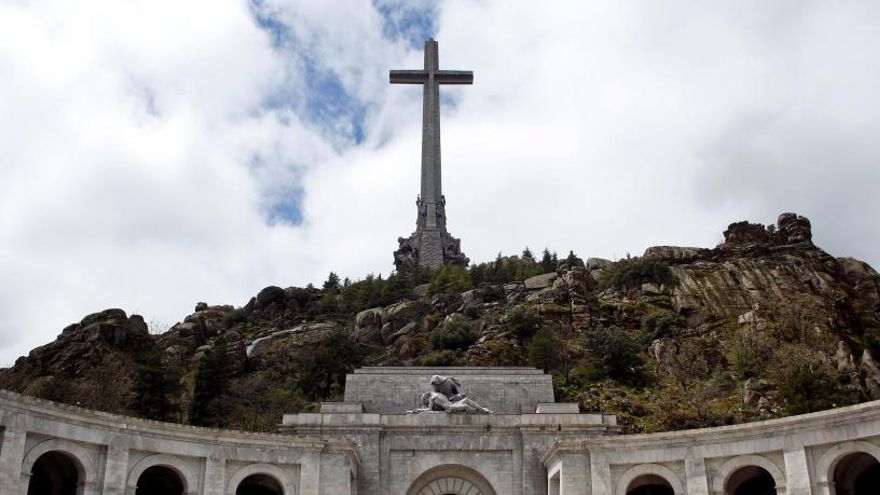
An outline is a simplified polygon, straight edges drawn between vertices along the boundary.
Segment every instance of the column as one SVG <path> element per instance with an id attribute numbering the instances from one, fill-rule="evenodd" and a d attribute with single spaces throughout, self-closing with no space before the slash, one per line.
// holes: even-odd
<path id="1" fill-rule="evenodd" d="M 10 417 L 2 433 L 2 448 L 0 448 L 0 493 L 16 494 L 22 489 L 26 494 L 27 488 L 26 479 L 22 481 L 22 466 L 24 455 L 26 433 L 22 419 L 15 415 Z"/>
<path id="2" fill-rule="evenodd" d="M 104 468 L 103 484 L 102 495 L 125 495 L 128 469 L 129 450 L 127 445 L 114 439 L 108 446 L 106 452 L 106 458 Z"/>
<path id="3" fill-rule="evenodd" d="M 320 468 L 321 472 L 320 495 L 350 495 L 352 492 L 350 475 L 351 471 L 348 456 L 341 453 L 324 453 L 321 457 Z"/>
<path id="4" fill-rule="evenodd" d="M 318 452 L 312 452 L 302 456 L 302 462 L 300 466 L 300 489 L 297 495 L 320 495 L 321 479 L 321 454 Z"/>
<path id="5" fill-rule="evenodd" d="M 592 488 L 591 495 L 609 495 L 613 494 L 613 489 L 610 465 L 608 459 L 602 454 L 596 454 L 590 451 L 590 463 L 591 485 Z"/>
<path id="6" fill-rule="evenodd" d="M 561 465 L 561 469 L 559 475 L 559 495 L 590 495 L 591 470 L 590 455 L 583 453 L 566 453 L 560 455 Z"/>
<path id="7" fill-rule="evenodd" d="M 225 469 L 226 459 L 219 457 L 211 456 L 206 459 L 205 470 L 205 474 L 203 486 L 203 495 L 225 495 L 226 475 Z"/>
<path id="8" fill-rule="evenodd" d="M 786 478 L 786 486 L 788 495 L 811 495 L 809 470 L 807 461 L 806 452 L 803 447 L 784 449 L 784 459 Z"/>
<path id="9" fill-rule="evenodd" d="M 686 490 L 688 495 L 709 495 L 709 490 L 705 462 L 703 458 L 695 455 L 691 452 L 685 460 Z"/>

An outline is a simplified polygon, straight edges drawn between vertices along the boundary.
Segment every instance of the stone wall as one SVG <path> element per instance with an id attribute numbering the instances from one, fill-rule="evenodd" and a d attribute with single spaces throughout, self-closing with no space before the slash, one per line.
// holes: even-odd
<path id="1" fill-rule="evenodd" d="M 286 494 L 338 495 L 359 493 L 405 495 L 431 493 L 435 486 L 467 486 L 485 495 L 623 495 L 634 481 L 649 475 L 667 481 L 677 494 L 720 495 L 726 492 L 726 483 L 743 467 L 758 466 L 775 480 L 777 493 L 830 495 L 836 493 L 835 475 L 850 456 L 861 452 L 869 459 L 880 459 L 880 401 L 806 415 L 728 427 L 641 435 L 618 435 L 613 416 L 559 412 L 565 408 L 545 408 L 548 413 L 477 415 L 452 415 L 441 413 L 390 415 L 363 412 L 363 405 L 340 404 L 327 408 L 336 412 L 290 415 L 284 418 L 285 435 L 254 434 L 160 423 L 81 409 L 0 391 L 0 494 L 26 494 L 33 465 L 44 453 L 59 452 L 74 460 L 80 472 L 80 494 L 134 494 L 138 476 L 152 466 L 168 466 L 183 479 L 188 494 L 234 494 L 238 482 L 252 474 L 264 474 L 278 480 Z"/>
<path id="2" fill-rule="evenodd" d="M 209 429 L 156 422 L 98 412 L 26 397 L 7 391 L 0 391 L 0 495 L 27 494 L 29 479 L 35 462 L 45 453 L 59 452 L 72 461 L 78 472 L 78 494 L 134 495 L 139 475 L 152 466 L 167 466 L 179 476 L 187 494 L 223 495 L 234 494 L 239 482 L 251 474 L 263 474 L 277 481 L 287 495 L 337 495 L 355 493 L 350 487 L 350 480 L 357 477 L 360 461 L 355 445 L 346 439 L 332 440 Z"/>
<path id="3" fill-rule="evenodd" d="M 576 495 L 623 495 L 632 481 L 641 476 L 658 476 L 668 482 L 677 494 L 700 495 L 722 495 L 728 493 L 730 479 L 738 470 L 754 466 L 769 472 L 775 481 L 777 493 L 796 495 L 831 495 L 835 493 L 835 469 L 848 455 L 864 453 L 880 462 L 880 401 L 805 415 L 740 425 L 665 433 L 596 438 L 586 442 L 561 440 L 554 445 L 542 459 L 552 487 L 559 486 L 555 494 Z"/>

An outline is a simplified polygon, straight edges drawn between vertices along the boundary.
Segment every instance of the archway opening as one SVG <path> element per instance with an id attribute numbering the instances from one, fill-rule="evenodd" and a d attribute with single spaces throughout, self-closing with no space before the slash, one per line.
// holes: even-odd
<path id="1" fill-rule="evenodd" d="M 726 492 L 732 495 L 774 495 L 777 493 L 775 480 L 771 474 L 764 468 L 757 466 L 746 466 L 735 471 L 728 480 Z"/>
<path id="2" fill-rule="evenodd" d="M 834 484 L 837 495 L 873 495 L 877 493 L 877 487 L 880 487 L 880 462 L 870 454 L 859 452 L 847 455 L 839 461 L 834 471 Z"/>
<path id="3" fill-rule="evenodd" d="M 236 490 L 236 495 L 284 495 L 284 491 L 282 486 L 275 478 L 265 474 L 255 474 L 247 477 L 243 480 L 239 484 Z"/>
<path id="4" fill-rule="evenodd" d="M 77 495 L 81 484 L 80 474 L 81 470 L 75 460 L 69 455 L 59 451 L 51 451 L 41 455 L 33 464 L 28 487 L 28 495 Z"/>
<path id="5" fill-rule="evenodd" d="M 149 467 L 138 477 L 136 495 L 183 495 L 184 491 L 184 483 L 178 472 L 171 468 L 166 466 L 157 465 Z"/>
<path id="6" fill-rule="evenodd" d="M 450 464 L 435 467 L 427 470 L 414 480 L 406 495 L 496 495 L 496 491 L 485 477 L 478 472 L 468 467 L 456 464 Z"/>
<path id="7" fill-rule="evenodd" d="M 630 483 L 627 489 L 627 495 L 674 495 L 674 491 L 670 483 L 661 476 L 653 474 L 646 474 L 637 477 Z"/>

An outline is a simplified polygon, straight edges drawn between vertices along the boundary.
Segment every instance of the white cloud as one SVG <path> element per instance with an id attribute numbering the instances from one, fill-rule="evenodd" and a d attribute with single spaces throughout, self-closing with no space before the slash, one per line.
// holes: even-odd
<path id="1" fill-rule="evenodd" d="M 54 337 L 64 325 L 90 312 L 117 305 L 152 320 L 173 323 L 189 312 L 196 301 L 241 304 L 265 285 L 319 283 L 330 270 L 353 277 L 389 271 L 397 237 L 412 231 L 418 176 L 421 91 L 415 87 L 387 85 L 387 69 L 420 68 L 421 52 L 383 36 L 383 19 L 371 2 L 264 1 L 258 9 L 242 1 L 137 2 L 44 0 L 0 5 L 0 269 L 0 364 Z M 588 256 L 617 257 L 655 244 L 714 245 L 727 223 L 742 219 L 770 222 L 782 211 L 794 210 L 812 218 L 817 242 L 835 255 L 856 255 L 878 266 L 879 212 L 874 192 L 880 178 L 876 88 L 880 77 L 870 49 L 880 43 L 878 6 L 869 2 L 739 2 L 732 4 L 601 2 L 529 2 L 452 0 L 439 5 L 437 23 L 442 67 L 475 70 L 475 86 L 442 90 L 459 101 L 443 115 L 443 163 L 450 227 L 474 262 L 543 245 Z M 318 123 L 308 106 L 321 96 L 308 78 L 316 72 L 333 78 L 364 114 L 364 141 L 352 142 L 353 124 L 345 112 Z M 301 193 L 302 225 L 267 222 L 272 202 Z M 253 18 L 253 8 L 287 26 L 289 39 L 278 48 Z M 263 106 L 281 93 L 285 105 Z"/>

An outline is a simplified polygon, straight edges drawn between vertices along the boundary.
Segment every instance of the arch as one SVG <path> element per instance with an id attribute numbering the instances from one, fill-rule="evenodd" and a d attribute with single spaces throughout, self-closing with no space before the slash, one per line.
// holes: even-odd
<path id="1" fill-rule="evenodd" d="M 429 469 L 416 478 L 407 491 L 407 495 L 431 495 L 438 493 L 461 495 L 496 495 L 496 492 L 487 479 L 474 469 L 465 466 L 453 464 L 446 464 Z"/>
<path id="2" fill-rule="evenodd" d="M 129 471 L 126 484 L 127 492 L 135 493 L 138 481 L 141 475 L 148 469 L 155 466 L 160 466 L 169 468 L 178 474 L 183 484 L 184 493 L 189 494 L 198 494 L 198 479 L 196 474 L 190 465 L 183 460 L 176 456 L 167 454 L 153 454 L 145 457 L 136 463 Z"/>
<path id="3" fill-rule="evenodd" d="M 864 453 L 872 456 L 880 463 L 880 447 L 867 441 L 858 440 L 856 441 L 849 441 L 834 445 L 830 448 L 821 456 L 817 465 L 817 484 L 822 488 L 824 493 L 829 493 L 834 494 L 834 472 L 841 460 L 849 454 L 860 453 Z"/>
<path id="4" fill-rule="evenodd" d="M 749 454 L 734 457 L 724 462 L 718 470 L 712 485 L 712 492 L 720 494 L 725 493 L 730 478 L 739 470 L 746 467 L 754 466 L 762 468 L 768 472 L 772 477 L 776 485 L 777 493 L 782 494 L 786 493 L 785 487 L 786 483 L 785 475 L 777 465 L 767 458 L 761 455 Z"/>
<path id="5" fill-rule="evenodd" d="M 616 493 L 619 495 L 626 495 L 628 489 L 631 483 L 641 476 L 648 475 L 652 475 L 660 477 L 669 483 L 676 495 L 683 495 L 685 492 L 683 483 L 677 475 L 669 469 L 659 464 L 642 464 L 631 467 L 624 472 L 618 482 Z"/>
<path id="6" fill-rule="evenodd" d="M 876 494 L 880 483 L 880 463 L 873 455 L 863 452 L 849 453 L 841 458 L 834 469 L 831 482 L 834 492 L 838 494 L 859 495 Z"/>
<path id="7" fill-rule="evenodd" d="M 91 455 L 84 447 L 72 441 L 64 439 L 49 439 L 37 444 L 26 454 L 22 463 L 22 479 L 27 487 L 35 463 L 42 455 L 52 452 L 58 452 L 64 454 L 71 460 L 77 471 L 79 487 L 77 493 L 88 495 L 92 493 L 96 485 L 97 469 Z"/>
<path id="8" fill-rule="evenodd" d="M 284 495 L 296 495 L 296 488 L 288 473 L 276 465 L 261 463 L 254 463 L 242 467 L 235 471 L 230 478 L 226 488 L 227 495 L 235 495 L 237 489 L 240 483 L 250 476 L 255 475 L 266 475 L 274 479 L 281 485 Z"/>

